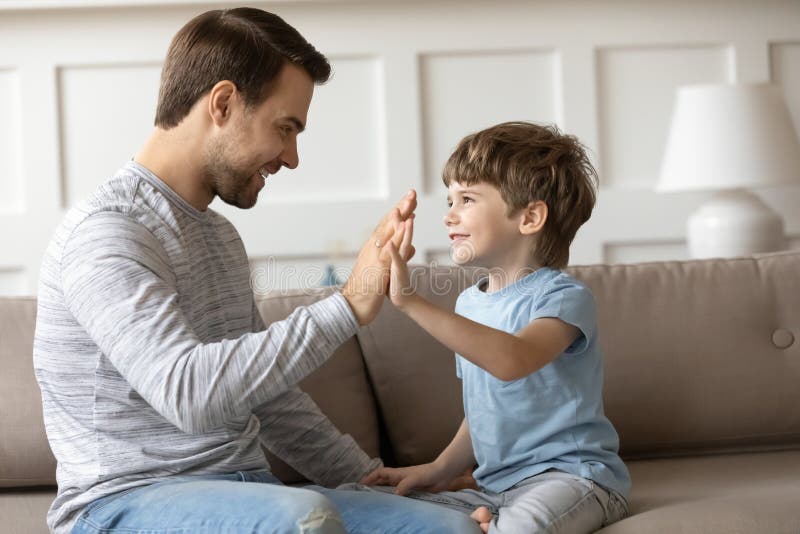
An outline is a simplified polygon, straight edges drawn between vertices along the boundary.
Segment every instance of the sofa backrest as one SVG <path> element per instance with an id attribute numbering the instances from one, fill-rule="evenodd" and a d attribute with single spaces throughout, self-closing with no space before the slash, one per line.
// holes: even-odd
<path id="1" fill-rule="evenodd" d="M 600 338 L 605 356 L 604 408 L 620 434 L 622 455 L 628 458 L 714 452 L 800 447 L 800 327 L 800 251 L 747 258 L 575 267 L 567 270 L 590 287 L 597 303 Z M 459 381 L 455 375 L 453 355 L 389 304 L 383 308 L 377 320 L 359 333 L 366 363 L 397 463 L 404 465 L 430 461 L 446 446 L 463 418 Z M 418 269 L 415 281 L 420 292 L 452 310 L 457 292 L 473 282 L 473 274 L 450 268 Z"/>
<path id="2" fill-rule="evenodd" d="M 32 298 L 0 298 L 0 488 L 27 486 L 46 486 L 55 484 L 55 462 L 47 441 L 43 422 L 41 393 L 34 377 L 32 351 L 36 312 L 36 300 Z"/>
<path id="3" fill-rule="evenodd" d="M 800 333 L 800 251 L 740 259 L 649 263 L 630 265 L 573 267 L 569 271 L 592 289 L 597 303 L 601 341 L 605 354 L 605 411 L 620 433 L 623 456 L 630 458 L 693 453 L 800 447 Z M 405 465 L 431 460 L 448 444 L 463 417 L 460 384 L 455 375 L 453 354 L 386 302 L 377 319 L 341 346 L 331 360 L 301 384 L 342 431 L 350 434 L 372 456 L 379 454 L 378 418 L 383 418 L 391 461 Z M 49 450 L 42 421 L 41 396 L 33 375 L 32 350 L 36 305 L 34 298 L 0 298 L 0 487 L 55 485 L 55 462 Z M 470 273 L 452 268 L 415 268 L 420 293 L 451 309 L 459 290 L 471 282 Z M 256 301 L 267 324 L 289 315 L 297 306 L 310 304 L 328 293 L 267 294 Z M 271 457 L 275 473 L 287 482 L 301 480 L 300 475 Z"/>

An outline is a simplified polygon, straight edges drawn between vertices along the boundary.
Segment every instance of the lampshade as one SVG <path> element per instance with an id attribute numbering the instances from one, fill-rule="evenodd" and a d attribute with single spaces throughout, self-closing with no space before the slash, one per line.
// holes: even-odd
<path id="1" fill-rule="evenodd" d="M 657 191 L 711 190 L 758 187 L 796 182 L 800 183 L 800 144 L 780 88 L 769 84 L 724 84 L 687 86 L 678 88 Z"/>

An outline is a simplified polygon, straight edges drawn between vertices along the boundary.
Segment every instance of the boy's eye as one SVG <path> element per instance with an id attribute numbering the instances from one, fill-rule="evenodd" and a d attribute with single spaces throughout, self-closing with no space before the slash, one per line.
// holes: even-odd
<path id="1" fill-rule="evenodd" d="M 453 203 L 452 201 L 448 200 L 447 203 L 448 208 L 452 207 Z"/>
<path id="2" fill-rule="evenodd" d="M 465 196 L 464 198 L 463 196 L 463 201 L 465 204 L 473 201 L 474 200 L 470 197 Z"/>

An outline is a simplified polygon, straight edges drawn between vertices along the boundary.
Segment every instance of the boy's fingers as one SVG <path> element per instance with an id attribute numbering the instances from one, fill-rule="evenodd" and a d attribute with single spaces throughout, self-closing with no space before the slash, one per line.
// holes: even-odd
<path id="1" fill-rule="evenodd" d="M 385 247 L 389 254 L 392 260 L 392 263 L 401 262 L 402 260 L 399 254 L 398 250 L 393 242 L 389 240 Z"/>
<path id="2" fill-rule="evenodd" d="M 413 218 L 408 218 L 404 223 L 403 234 L 403 238 L 400 247 L 400 253 L 402 257 L 407 259 L 408 257 L 409 250 L 412 244 L 413 234 Z"/>
<path id="3" fill-rule="evenodd" d="M 410 480 L 411 477 L 407 477 L 400 482 L 396 487 L 395 492 L 398 495 L 402 496 L 407 494 L 413 487 L 413 481 Z"/>
<path id="4" fill-rule="evenodd" d="M 359 482 L 360 483 L 366 485 L 370 485 L 374 483 L 380 476 L 380 474 L 376 471 L 374 471 L 364 476 Z"/>
<path id="5" fill-rule="evenodd" d="M 392 241 L 396 248 L 400 249 L 404 241 L 407 228 L 405 222 L 398 219 L 394 225 L 394 233 L 390 240 Z"/>

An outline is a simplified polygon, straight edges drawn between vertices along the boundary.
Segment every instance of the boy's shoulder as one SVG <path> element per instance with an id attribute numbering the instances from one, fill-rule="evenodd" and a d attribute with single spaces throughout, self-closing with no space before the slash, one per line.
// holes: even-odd
<path id="1" fill-rule="evenodd" d="M 554 268 L 544 267 L 523 277 L 519 280 L 494 293 L 486 293 L 483 288 L 487 279 L 482 277 L 474 284 L 466 288 L 459 294 L 456 304 L 457 308 L 467 306 L 488 306 L 493 307 L 511 305 L 520 305 L 524 303 L 534 307 L 552 299 L 565 299 L 571 302 L 584 302 L 588 304 L 593 304 L 594 298 L 589 288 L 584 283 L 565 272 Z"/>

